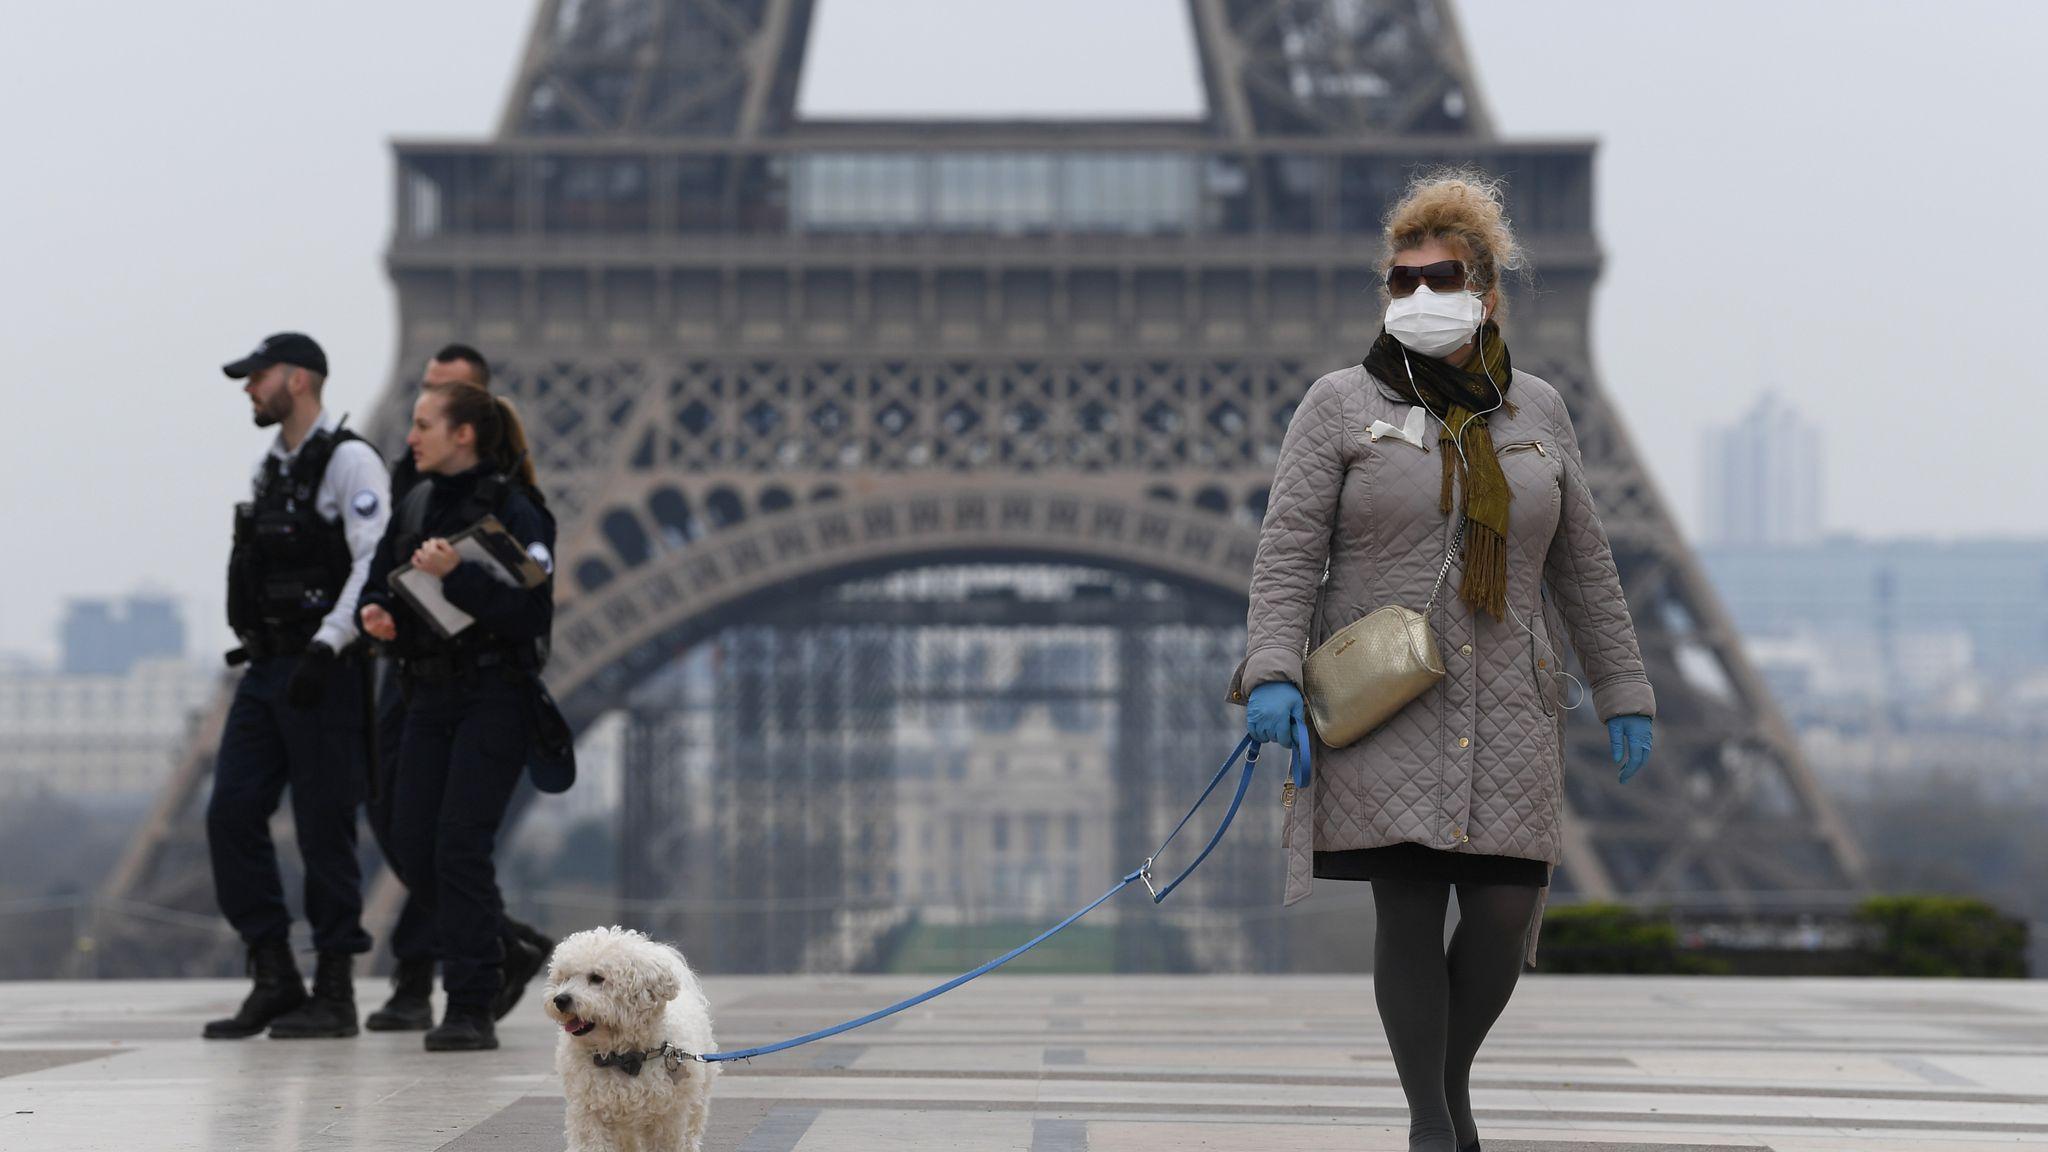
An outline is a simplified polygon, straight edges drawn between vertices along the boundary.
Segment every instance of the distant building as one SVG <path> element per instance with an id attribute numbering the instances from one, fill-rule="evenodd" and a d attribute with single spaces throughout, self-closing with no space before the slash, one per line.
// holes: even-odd
<path id="1" fill-rule="evenodd" d="M 196 711 L 207 703 L 218 679 L 215 671 L 181 660 L 138 662 L 123 675 L 14 672 L 0 673 L 0 799 L 40 793 L 105 798 L 149 796 L 161 786 L 184 742 Z"/>
<path id="2" fill-rule="evenodd" d="M 1099 722 L 1063 723 L 1063 704 L 1019 706 L 1003 725 L 1001 740 L 988 739 L 981 725 L 899 729 L 904 770 L 897 800 L 896 863 L 888 884 L 891 894 L 935 923 L 1039 917 L 1083 903 L 1111 868 L 1112 816 L 1115 798 L 1105 735 Z"/>
<path id="3" fill-rule="evenodd" d="M 1799 545 L 1818 542 L 1822 531 L 1822 446 L 1819 429 L 1774 394 L 1768 392 L 1733 424 L 1708 431 L 1703 455 L 1705 544 L 1718 546 Z"/>
<path id="4" fill-rule="evenodd" d="M 124 600 L 88 599 L 70 601 L 61 627 L 62 671 L 70 675 L 125 675 L 140 661 L 183 658 L 186 641 L 184 624 L 176 603 L 170 599 L 146 596 L 131 596 Z"/>
<path id="5" fill-rule="evenodd" d="M 1834 537 L 1806 547 L 1707 547 L 1699 555 L 1741 633 L 1750 638 L 1811 639 L 1813 658 L 1845 666 L 1812 666 L 1807 675 L 1816 687 L 1832 684 L 1919 692 L 1956 675 L 1958 663 L 2001 680 L 2048 667 L 2048 539 L 1907 540 L 1870 541 L 1849 537 Z M 1788 651 L 1782 668 L 1798 663 Z"/>

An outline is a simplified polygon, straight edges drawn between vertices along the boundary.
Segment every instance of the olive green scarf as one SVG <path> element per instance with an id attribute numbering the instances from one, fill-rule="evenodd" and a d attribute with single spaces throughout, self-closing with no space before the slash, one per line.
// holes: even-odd
<path id="1" fill-rule="evenodd" d="M 1506 614 L 1508 522 L 1512 493 L 1496 455 L 1485 416 L 1475 415 L 1502 403 L 1502 411 L 1512 417 L 1516 408 L 1505 400 L 1512 374 L 1509 350 L 1496 324 L 1488 320 L 1479 331 L 1477 355 L 1462 369 L 1439 359 L 1410 352 L 1383 330 L 1362 365 L 1392 391 L 1443 419 L 1439 444 L 1443 474 L 1438 511 L 1447 516 L 1451 513 L 1454 472 L 1464 505 L 1466 561 L 1458 594 L 1474 611 L 1486 611 L 1499 621 Z M 1462 455 L 1452 442 L 1463 445 Z"/>

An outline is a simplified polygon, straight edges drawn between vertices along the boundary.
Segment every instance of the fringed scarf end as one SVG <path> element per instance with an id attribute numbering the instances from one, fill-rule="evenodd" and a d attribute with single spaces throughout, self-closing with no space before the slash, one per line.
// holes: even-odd
<path id="1" fill-rule="evenodd" d="M 1475 610 L 1487 612 L 1497 620 L 1503 620 L 1506 614 L 1506 583 L 1505 542 L 1502 536 L 1491 528 L 1468 519 L 1466 525 L 1466 562 L 1460 588 L 1460 598 Z"/>

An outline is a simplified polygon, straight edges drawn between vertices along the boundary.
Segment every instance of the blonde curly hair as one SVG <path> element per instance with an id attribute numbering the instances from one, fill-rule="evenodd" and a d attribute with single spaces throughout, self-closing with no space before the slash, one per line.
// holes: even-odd
<path id="1" fill-rule="evenodd" d="M 1385 249 L 1380 263 L 1382 304 L 1389 300 L 1383 280 L 1396 254 L 1437 239 L 1459 254 L 1467 266 L 1468 288 L 1482 297 L 1499 288 L 1503 272 L 1523 270 L 1527 259 L 1504 212 L 1505 180 L 1471 169 L 1446 169 L 1427 173 L 1414 180 L 1401 200 L 1388 211 L 1384 226 Z M 1506 307 L 1503 298 L 1495 304 L 1496 317 Z"/>

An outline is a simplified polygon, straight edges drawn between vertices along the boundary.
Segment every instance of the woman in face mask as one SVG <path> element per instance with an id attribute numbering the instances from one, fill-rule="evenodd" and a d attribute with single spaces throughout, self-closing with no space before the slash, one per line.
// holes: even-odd
<path id="1" fill-rule="evenodd" d="M 1654 701 L 1606 536 L 1588 488 L 1570 415 L 1551 384 L 1514 368 L 1500 323 L 1502 274 L 1522 262 L 1494 183 L 1470 173 L 1420 180 L 1389 214 L 1385 231 L 1385 328 L 1359 365 L 1327 375 L 1308 389 L 1284 437 L 1250 589 L 1247 654 L 1232 697 L 1248 700 L 1248 731 L 1257 739 L 1313 751 L 1314 775 L 1287 810 L 1288 903 L 1307 895 L 1311 877 L 1370 881 L 1377 915 L 1375 997 L 1411 1113 L 1411 1150 L 1467 1152 L 1480 1148 L 1467 1087 L 1474 1056 L 1534 953 L 1541 898 L 1559 856 L 1563 715 L 1588 694 L 1564 670 L 1554 641 L 1567 636 L 1580 658 L 1594 709 L 1607 725 L 1618 778 L 1626 783 L 1648 758 Z M 1384 604 L 1422 611 L 1440 586 L 1428 616 L 1445 675 L 1376 729 L 1338 749 L 1312 738 L 1300 687 L 1305 650 Z M 1443 932 L 1453 889 L 1460 921 L 1446 949 Z"/>

